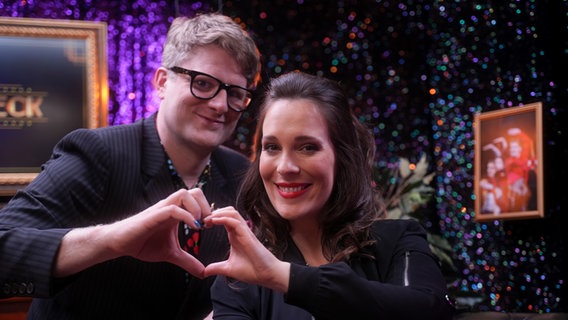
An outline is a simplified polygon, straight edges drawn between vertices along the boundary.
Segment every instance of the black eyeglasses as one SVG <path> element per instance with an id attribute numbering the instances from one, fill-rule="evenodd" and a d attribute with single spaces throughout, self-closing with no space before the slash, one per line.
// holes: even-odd
<path id="1" fill-rule="evenodd" d="M 176 73 L 190 75 L 190 91 L 195 98 L 206 100 L 214 98 L 223 88 L 227 93 L 227 104 L 229 108 L 235 111 L 240 112 L 244 111 L 248 106 L 252 99 L 252 92 L 245 88 L 239 86 L 227 84 L 216 78 L 208 74 L 192 70 L 188 70 L 180 67 L 175 66 L 170 68 L 170 70 Z"/>

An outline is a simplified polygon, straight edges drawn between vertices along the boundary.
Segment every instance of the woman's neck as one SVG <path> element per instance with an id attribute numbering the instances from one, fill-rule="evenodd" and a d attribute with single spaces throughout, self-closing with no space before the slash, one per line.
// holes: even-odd
<path id="1" fill-rule="evenodd" d="M 307 265 L 314 266 L 319 266 L 330 262 L 324 257 L 321 239 L 321 230 L 317 224 L 317 222 L 313 222 L 316 227 L 308 227 L 309 223 L 297 223 L 302 225 L 299 227 L 292 226 L 291 237 L 301 253 Z"/>

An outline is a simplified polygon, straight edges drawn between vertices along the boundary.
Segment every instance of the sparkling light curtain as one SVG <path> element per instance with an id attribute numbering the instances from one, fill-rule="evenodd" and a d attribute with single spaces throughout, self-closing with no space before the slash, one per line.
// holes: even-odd
<path id="1" fill-rule="evenodd" d="M 374 130 L 378 149 L 377 165 L 394 167 L 399 156 L 415 162 L 425 153 L 437 175 L 435 201 L 432 214 L 425 222 L 427 228 L 442 235 L 452 243 L 458 280 L 449 285 L 457 295 L 477 295 L 485 299 L 474 307 L 481 310 L 539 312 L 566 311 L 567 242 L 560 218 L 566 214 L 566 196 L 551 184 L 565 183 L 568 176 L 564 162 L 568 157 L 565 137 L 567 96 L 565 75 L 568 43 L 566 15 L 568 10 L 567 0 L 541 1 L 532 0 L 510 1 L 383 1 L 379 0 L 326 2 L 320 1 L 97 1 L 93 0 L 27 1 L 5 1 L 0 2 L 0 15 L 5 16 L 104 21 L 108 23 L 109 119 L 111 125 L 131 122 L 156 110 L 157 103 L 151 84 L 152 73 L 160 63 L 161 49 L 169 24 L 175 15 L 193 15 L 197 12 L 222 10 L 251 31 L 263 56 L 263 85 L 271 78 L 283 72 L 298 69 L 340 80 L 346 87 L 359 118 Z M 531 221 L 475 223 L 473 208 L 473 113 L 505 108 L 535 101 L 543 101 L 545 124 L 546 219 Z M 227 145 L 248 153 L 258 98 L 251 109 L 244 114 L 234 137 Z"/>

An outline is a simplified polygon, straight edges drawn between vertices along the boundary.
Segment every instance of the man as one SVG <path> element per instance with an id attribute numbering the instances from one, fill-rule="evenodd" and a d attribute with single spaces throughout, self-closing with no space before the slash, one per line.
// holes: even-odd
<path id="1" fill-rule="evenodd" d="M 241 113 L 250 103 L 252 90 L 258 84 L 260 68 L 259 53 L 251 37 L 229 18 L 219 14 L 203 14 L 190 19 L 181 17 L 173 21 L 164 47 L 162 65 L 154 74 L 154 83 L 161 102 L 157 113 L 133 124 L 95 129 L 80 129 L 67 135 L 55 147 L 51 158 L 42 168 L 42 172 L 25 190 L 18 192 L 0 212 L 0 297 L 21 296 L 34 297 L 29 312 L 31 319 L 201 319 L 211 311 L 209 289 L 213 278 L 203 278 L 204 265 L 224 258 L 229 246 L 223 227 L 200 230 L 199 220 L 210 214 L 213 203 L 219 206 L 233 205 L 242 173 L 248 166 L 248 158 L 221 145 L 233 132 Z"/>

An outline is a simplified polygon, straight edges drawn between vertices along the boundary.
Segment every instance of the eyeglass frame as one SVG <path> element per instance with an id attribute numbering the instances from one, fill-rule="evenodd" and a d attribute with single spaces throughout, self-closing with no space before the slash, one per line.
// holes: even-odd
<path id="1" fill-rule="evenodd" d="M 193 96 L 198 99 L 203 100 L 209 100 L 214 98 L 223 88 L 227 93 L 227 105 L 230 109 L 239 113 L 245 111 L 250 104 L 252 100 L 252 90 L 240 86 L 228 84 L 223 82 L 217 78 L 209 74 L 198 71 L 186 69 L 178 66 L 174 66 L 168 69 L 177 74 L 184 74 L 190 76 L 190 91 Z M 211 97 L 205 98 L 201 97 L 197 95 L 193 92 L 193 82 L 196 76 L 200 76 L 199 75 L 208 77 L 217 82 L 218 84 L 217 90 L 215 92 Z M 237 109 L 230 105 L 229 101 L 229 97 L 228 93 L 230 88 L 238 88 L 243 90 L 248 93 L 248 101 L 246 101 L 242 109 Z"/>

